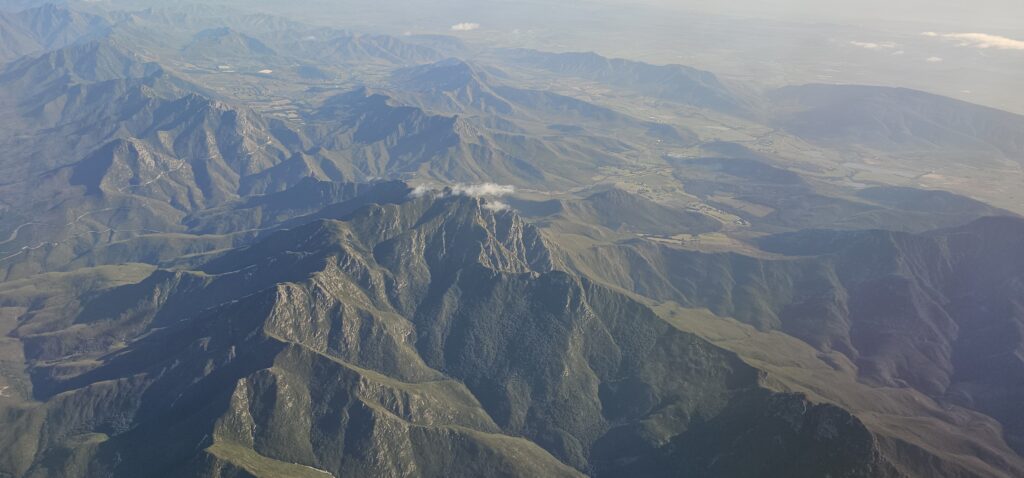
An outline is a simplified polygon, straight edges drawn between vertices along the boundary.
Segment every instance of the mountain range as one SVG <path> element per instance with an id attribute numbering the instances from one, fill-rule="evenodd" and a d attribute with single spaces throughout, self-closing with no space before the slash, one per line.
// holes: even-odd
<path id="1" fill-rule="evenodd" d="M 1018 181 L 1024 176 L 1024 123 L 1018 115 L 917 91 L 858 85 L 796 85 L 767 91 L 682 65 L 655 65 L 583 52 L 542 52 L 438 35 L 395 36 L 314 26 L 275 16 L 206 6 L 136 9 L 107 5 L 4 7 L 0 23 L 0 380 L 0 477 L 163 476 L 385 476 L 1010 477 L 1024 475 L 1024 425 L 1017 406 L 1024 398 L 1024 218 Z"/>

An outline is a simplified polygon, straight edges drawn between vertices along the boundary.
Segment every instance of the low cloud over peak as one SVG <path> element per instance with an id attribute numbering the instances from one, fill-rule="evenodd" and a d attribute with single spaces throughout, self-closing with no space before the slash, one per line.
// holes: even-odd
<path id="1" fill-rule="evenodd" d="M 514 186 L 508 185 L 501 185 L 493 183 L 484 183 L 480 184 L 457 184 L 451 187 L 453 195 L 462 195 L 472 197 L 499 197 L 509 195 L 515 192 Z"/>
<path id="2" fill-rule="evenodd" d="M 459 183 L 442 188 L 426 185 L 421 185 L 416 187 L 411 191 L 410 195 L 414 197 L 420 197 L 430 194 L 435 194 L 472 197 L 476 198 L 499 197 L 510 195 L 515 193 L 515 187 L 511 185 L 504 185 L 492 183 L 468 184 Z"/>
<path id="3" fill-rule="evenodd" d="M 428 185 L 419 185 L 410 192 L 410 196 L 416 198 L 428 196 L 434 197 L 459 196 L 471 197 L 485 200 L 483 207 L 494 212 L 506 211 L 512 209 L 508 204 L 496 199 L 508 195 L 514 194 L 515 190 L 514 186 L 491 183 L 471 184 L 458 183 L 441 189 Z"/>

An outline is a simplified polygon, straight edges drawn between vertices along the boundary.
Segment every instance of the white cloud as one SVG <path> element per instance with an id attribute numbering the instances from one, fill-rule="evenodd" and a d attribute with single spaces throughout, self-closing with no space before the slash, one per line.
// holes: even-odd
<path id="1" fill-rule="evenodd" d="M 488 200 L 483 206 L 484 208 L 493 212 L 498 212 L 510 210 L 511 206 L 504 202 L 496 200 Z"/>
<path id="2" fill-rule="evenodd" d="M 959 42 L 959 46 L 983 49 L 1020 50 L 1024 50 L 1024 41 L 1001 36 L 982 33 L 949 33 L 923 32 L 922 36 L 942 38 L 952 40 Z"/>
<path id="3" fill-rule="evenodd" d="M 926 61 L 930 63 L 937 63 L 942 62 L 945 60 L 943 58 L 935 56 L 933 56 L 928 58 L 924 61 Z"/>
<path id="4" fill-rule="evenodd" d="M 512 194 L 516 191 L 513 185 L 501 185 L 493 183 L 483 183 L 470 185 L 464 184 L 457 184 L 451 187 L 452 194 L 472 197 L 476 198 L 489 197 L 499 197 Z"/>
<path id="5" fill-rule="evenodd" d="M 858 47 L 866 49 L 874 50 L 893 49 L 897 47 L 897 44 L 892 42 L 883 42 L 879 43 L 873 42 L 851 41 L 848 44 Z"/>
<path id="6" fill-rule="evenodd" d="M 429 186 L 423 185 L 418 185 L 410 192 L 409 196 L 414 198 L 418 198 L 426 196 L 426 195 L 435 191 L 435 189 Z"/>
<path id="7" fill-rule="evenodd" d="M 463 196 L 475 198 L 497 198 L 513 194 L 515 191 L 515 187 L 511 185 L 502 185 L 493 183 L 465 184 L 460 183 L 446 187 L 443 190 L 437 187 L 428 185 L 418 185 L 410 191 L 409 196 L 413 198 L 418 198 L 425 197 L 429 195 L 434 197 L 457 196 Z M 507 204 L 494 200 L 487 203 L 486 207 L 494 211 L 509 209 Z"/>
<path id="8" fill-rule="evenodd" d="M 456 31 L 470 31 L 479 29 L 482 26 L 478 23 L 466 22 L 461 22 L 463 23 L 458 23 L 451 26 L 451 30 Z"/>

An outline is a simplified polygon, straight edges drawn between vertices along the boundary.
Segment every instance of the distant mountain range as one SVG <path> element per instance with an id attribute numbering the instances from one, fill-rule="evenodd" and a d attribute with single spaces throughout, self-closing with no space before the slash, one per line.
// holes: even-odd
<path id="1" fill-rule="evenodd" d="M 517 88 L 503 85 L 499 78 L 507 75 L 496 69 L 485 70 L 461 60 L 449 59 L 440 62 L 404 68 L 396 71 L 392 76 L 396 96 L 400 101 L 447 114 L 520 117 L 528 121 L 539 121 L 549 128 L 567 123 L 578 126 L 590 123 L 599 127 L 629 128 L 638 134 L 676 144 L 693 143 L 697 137 L 694 133 L 660 123 L 640 120 L 611 109 L 552 92 Z"/>
<path id="2" fill-rule="evenodd" d="M 851 143 L 886 150 L 994 151 L 1019 161 L 1024 157 L 1024 116 L 908 89 L 859 86 L 807 85 L 780 89 L 771 94 L 772 106 L 777 110 L 776 123 L 794 134 L 812 140 L 847 144 Z"/>
<path id="3" fill-rule="evenodd" d="M 644 95 L 734 114 L 742 114 L 749 106 L 739 95 L 726 86 L 712 73 L 680 65 L 653 65 L 622 59 L 609 59 L 593 53 L 549 53 L 532 50 L 520 49 L 502 52 L 501 57 L 505 60 L 521 66 L 540 69 L 635 91 Z"/>

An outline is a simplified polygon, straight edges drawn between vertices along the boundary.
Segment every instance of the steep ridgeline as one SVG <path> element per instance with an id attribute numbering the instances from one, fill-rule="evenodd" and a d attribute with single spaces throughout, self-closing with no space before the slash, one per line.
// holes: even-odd
<path id="1" fill-rule="evenodd" d="M 575 254 L 566 261 L 574 268 L 659 301 L 673 301 L 691 308 L 705 308 L 722 317 L 732 317 L 763 330 L 778 330 L 809 343 L 837 368 L 851 362 L 860 381 L 872 386 L 917 390 L 943 403 L 955 404 L 984 413 L 1000 421 L 1006 442 L 1019 453 L 1024 452 L 1024 426 L 1017 406 L 1024 398 L 1024 308 L 1024 259 L 1019 246 L 1024 236 L 1024 220 L 1012 217 L 985 218 L 962 227 L 918 235 L 885 231 L 810 231 L 766 237 L 760 246 L 777 255 L 769 258 L 687 251 L 643 241 L 594 248 Z M 1010 458 L 990 456 L 991 463 L 1020 461 L 1019 456 Z M 1019 463 L 1007 469 L 1020 472 Z"/>
<path id="2" fill-rule="evenodd" d="M 616 141 L 550 141 L 546 138 L 527 134 L 487 129 L 462 117 L 429 112 L 419 107 L 402 105 L 386 95 L 366 88 L 331 97 L 307 119 L 306 135 L 321 148 L 311 153 L 311 157 L 349 177 L 394 177 L 421 176 L 448 182 L 494 182 L 534 187 L 541 185 L 555 188 L 581 185 L 603 166 L 624 164 L 623 158 L 615 154 L 629 149 Z"/>
<path id="3" fill-rule="evenodd" d="M 111 289 L 99 279 L 80 279 L 101 270 L 78 271 L 73 290 L 58 273 L 3 285 L 4 304 L 14 343 L 28 364 L 26 376 L 11 381 L 0 404 L 2 426 L 20 433 L 1 435 L 0 471 L 16 476 L 384 476 L 622 476 L 653 471 L 690 476 L 900 476 L 879 454 L 875 440 L 859 420 L 834 405 L 813 405 L 799 395 L 772 393 L 760 386 L 758 372 L 730 353 L 669 325 L 640 303 L 561 269 L 553 250 L 538 231 L 511 212 L 492 212 L 484 200 L 443 194 L 388 205 L 373 205 L 276 233 L 251 246 L 231 251 L 193 271 L 158 270 L 143 280 Z M 69 288 L 83 298 L 68 302 Z"/>
<path id="4" fill-rule="evenodd" d="M 91 42 L 9 64 L 0 74 L 4 100 L 2 105 L 4 129 L 0 141 L 6 152 L 0 162 L 5 174 L 0 190 L 6 212 L 1 219 L 3 258 L 27 249 L 48 253 L 57 246 L 70 248 L 57 256 L 56 263 L 77 255 L 121 232 L 181 232 L 180 221 L 187 214 L 246 196 L 285 189 L 312 174 L 277 167 L 301 144 L 300 137 L 279 121 L 267 119 L 246 108 L 212 99 L 154 64 L 141 62 L 111 44 Z"/>
<path id="5" fill-rule="evenodd" d="M 68 221 L 28 221 L 17 227 L 0 243 L 0 269 L 4 280 L 23 278 L 39 272 L 70 271 L 85 267 L 131 263 L 177 266 L 204 262 L 204 255 L 251 243 L 255 239 L 279 229 L 307 222 L 318 215 L 344 214 L 369 203 L 387 204 L 404 201 L 411 190 L 404 182 L 382 181 L 367 183 L 336 183 L 307 178 L 285 191 L 233 200 L 221 206 L 201 210 L 182 217 L 176 210 L 139 209 L 133 198 L 100 202 L 93 196 L 86 196 L 87 201 L 75 205 L 100 207 L 95 212 L 72 215 Z M 149 215 L 151 211 L 167 215 Z M 159 204 L 154 201 L 143 205 Z"/>
<path id="6" fill-rule="evenodd" d="M 234 63 L 256 61 L 264 65 L 271 64 L 279 68 L 294 66 L 296 62 L 329 68 L 354 67 L 392 67 L 439 61 L 443 55 L 428 46 L 413 43 L 388 35 L 362 34 L 331 28 L 313 26 L 277 16 L 247 12 L 215 5 L 186 4 L 163 6 L 121 14 L 110 36 L 121 40 L 134 42 L 145 49 L 167 55 L 178 55 L 192 63 L 213 69 L 221 65 L 238 66 Z"/>
<path id="7" fill-rule="evenodd" d="M 86 187 L 105 189 L 138 187 L 150 178 L 140 176 L 131 164 L 121 164 L 130 155 L 148 154 L 154 157 L 149 166 L 167 171 L 172 165 L 155 156 L 167 156 L 166 161 L 183 161 L 189 164 L 182 172 L 192 175 L 199 190 L 188 192 L 192 202 L 203 204 L 206 197 L 215 201 L 242 194 L 260 186 L 243 184 L 244 179 L 281 162 L 287 148 L 297 147 L 295 135 L 279 122 L 264 119 L 246 108 L 214 99 L 198 87 L 176 78 L 155 63 L 145 62 L 115 44 L 95 41 L 12 63 L 0 72 L 0 84 L 4 86 L 5 125 L 10 127 L 0 139 L 13 146 L 12 154 L 4 157 L 4 167 L 16 174 L 7 181 L 26 179 L 61 167 L 76 168 L 74 162 L 93 154 L 103 158 L 90 160 L 109 163 L 125 177 L 109 177 L 110 170 L 90 166 L 85 168 L 93 177 Z M 38 130 L 53 132 L 28 141 L 18 140 L 19 136 Z M 133 153 L 118 147 L 117 142 L 132 143 Z M 21 161 L 32 154 L 36 161 Z M 119 159 L 116 151 L 124 152 Z"/>
<path id="8" fill-rule="evenodd" d="M 309 115 L 306 127 L 266 117 L 243 106 L 218 99 L 202 89 L 180 79 L 157 64 L 143 61 L 112 42 L 83 43 L 12 63 L 0 71 L 1 144 L 7 152 L 0 160 L 5 175 L 0 184 L 0 265 L 6 279 L 65 266 L 99 246 L 142 234 L 190 232 L 181 222 L 208 209 L 222 210 L 254 196 L 282 192 L 308 178 L 336 181 L 364 181 L 372 178 L 421 175 L 445 182 L 497 182 L 520 185 L 576 186 L 604 165 L 622 164 L 621 145 L 584 142 L 554 142 L 528 135 L 487 131 L 456 117 L 431 114 L 419 108 L 394 105 L 387 97 L 360 90 L 336 96 Z"/>

